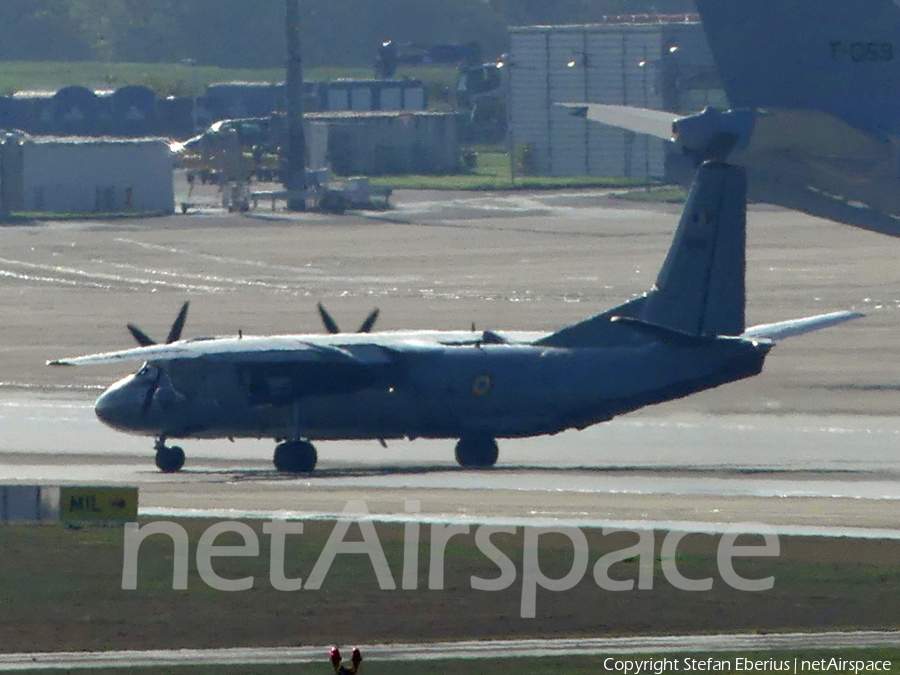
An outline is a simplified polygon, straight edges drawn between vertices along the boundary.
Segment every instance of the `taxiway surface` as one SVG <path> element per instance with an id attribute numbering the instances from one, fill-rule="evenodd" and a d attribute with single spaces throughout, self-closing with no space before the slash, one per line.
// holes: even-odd
<path id="1" fill-rule="evenodd" d="M 900 644 L 900 633 L 875 631 L 851 632 L 693 635 L 637 637 L 469 641 L 459 642 L 361 645 L 365 657 L 385 661 L 425 661 L 447 659 L 482 659 L 592 655 L 663 654 L 667 655 L 693 652 L 780 651 L 800 649 L 809 650 L 811 661 L 816 650 L 851 648 L 896 647 Z M 86 668 L 186 666 L 190 665 L 299 664 L 322 662 L 329 649 L 328 645 L 311 647 L 208 649 L 0 654 L 0 671 Z"/>
<path id="2" fill-rule="evenodd" d="M 759 377 L 625 417 L 592 429 L 546 438 L 502 442 L 499 469 L 487 472 L 459 471 L 452 462 L 452 440 L 378 443 L 320 443 L 320 471 L 313 477 L 285 477 L 270 469 L 271 441 L 185 441 L 186 471 L 165 477 L 152 467 L 152 441 L 106 431 L 92 416 L 91 401 L 107 384 L 125 373 L 116 367 L 48 369 L 45 359 L 123 348 L 131 343 L 123 324 L 134 321 L 152 335 L 164 335 L 183 299 L 193 300 L 185 335 L 285 333 L 320 331 L 314 303 L 321 299 L 346 329 L 356 325 L 375 304 L 382 310 L 379 328 L 483 328 L 551 330 L 598 312 L 651 287 L 681 210 L 673 206 L 634 206 L 599 191 L 540 194 L 399 193 L 391 212 L 360 215 L 282 214 L 229 215 L 210 208 L 192 215 L 135 221 L 42 223 L 0 229 L 0 302 L 6 318 L 0 353 L 1 482 L 103 482 L 139 484 L 145 509 L 216 509 L 337 513 L 348 498 L 365 499 L 372 512 L 402 514 L 404 500 L 417 498 L 431 515 L 662 522 L 769 522 L 780 526 L 896 529 L 900 490 L 900 361 L 895 356 L 900 307 L 898 240 L 770 207 L 751 208 L 748 230 L 748 323 L 763 323 L 839 309 L 862 310 L 866 319 L 778 344 Z"/>

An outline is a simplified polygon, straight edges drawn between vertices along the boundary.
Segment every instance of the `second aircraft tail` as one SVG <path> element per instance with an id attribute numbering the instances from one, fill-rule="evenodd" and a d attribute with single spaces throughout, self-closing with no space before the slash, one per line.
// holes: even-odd
<path id="1" fill-rule="evenodd" d="M 695 0 L 713 55 L 732 108 L 761 108 L 819 110 L 832 115 L 857 128 L 870 133 L 897 133 L 900 129 L 900 5 L 894 0 Z"/>

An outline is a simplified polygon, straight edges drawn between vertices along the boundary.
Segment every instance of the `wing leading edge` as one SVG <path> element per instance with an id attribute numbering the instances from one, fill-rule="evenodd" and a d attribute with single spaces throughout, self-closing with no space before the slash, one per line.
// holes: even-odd
<path id="1" fill-rule="evenodd" d="M 242 364 L 246 363 L 277 362 L 282 363 L 319 362 L 371 364 L 384 363 L 390 359 L 385 348 L 361 349 L 367 345 L 354 345 L 347 347 L 313 343 L 289 336 L 269 337 L 221 338 L 171 343 L 48 361 L 48 365 L 96 365 L 118 363 L 162 362 L 194 359 Z"/>

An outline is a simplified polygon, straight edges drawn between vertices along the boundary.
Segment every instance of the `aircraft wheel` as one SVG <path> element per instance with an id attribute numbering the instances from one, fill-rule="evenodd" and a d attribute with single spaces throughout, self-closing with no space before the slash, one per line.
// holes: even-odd
<path id="1" fill-rule="evenodd" d="M 171 447 L 164 447 L 157 450 L 155 461 L 157 466 L 162 472 L 171 473 L 179 471 L 183 466 L 185 462 L 185 454 L 182 448 L 177 446 Z"/>
<path id="2" fill-rule="evenodd" d="M 496 440 L 489 436 L 473 436 L 461 438 L 456 445 L 455 454 L 457 462 L 464 467 L 490 467 L 495 465 L 499 452 Z"/>
<path id="3" fill-rule="evenodd" d="M 317 460 L 317 453 L 313 444 L 307 441 L 287 441 L 276 446 L 274 457 L 274 464 L 277 470 L 285 472 L 298 473 L 308 473 L 314 470 Z"/>

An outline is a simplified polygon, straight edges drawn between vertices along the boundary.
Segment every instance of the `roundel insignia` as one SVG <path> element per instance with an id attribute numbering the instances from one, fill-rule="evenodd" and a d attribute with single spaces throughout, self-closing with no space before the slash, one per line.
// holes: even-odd
<path id="1" fill-rule="evenodd" d="M 492 379 L 490 375 L 482 374 L 473 378 L 471 385 L 471 391 L 474 396 L 483 396 L 489 393 L 492 387 Z"/>

